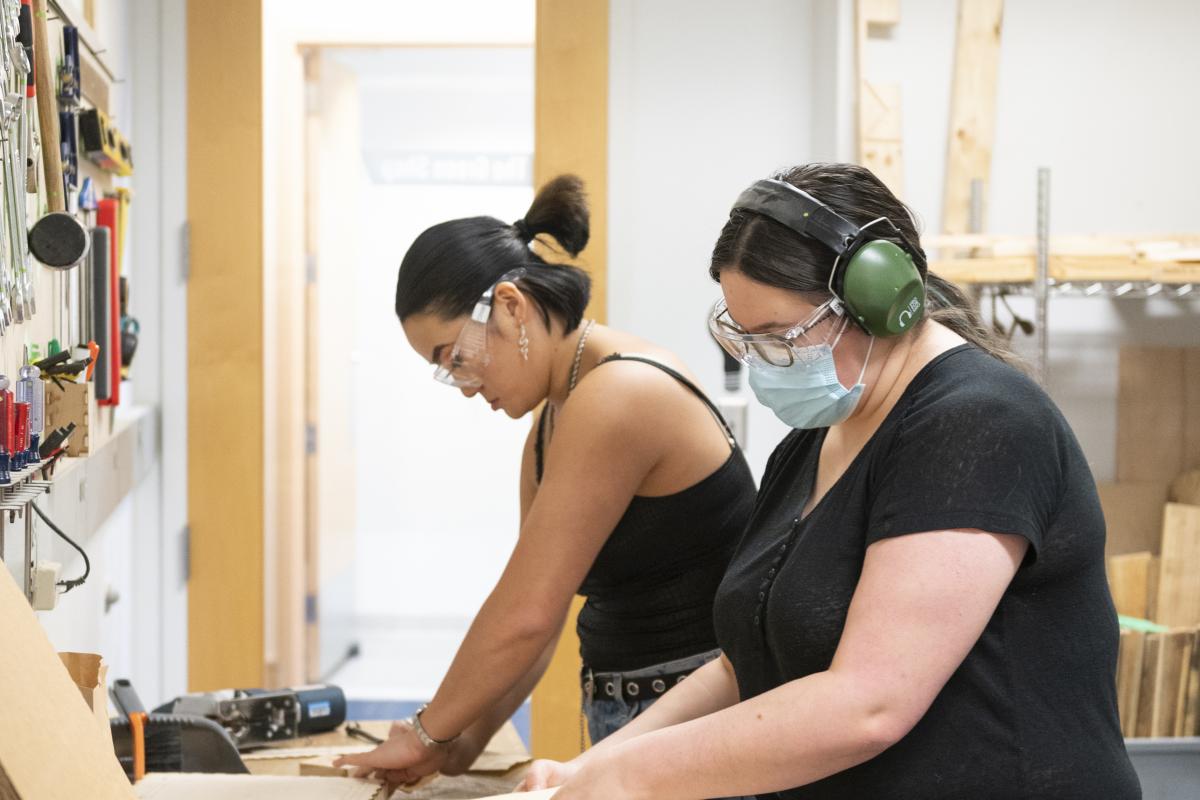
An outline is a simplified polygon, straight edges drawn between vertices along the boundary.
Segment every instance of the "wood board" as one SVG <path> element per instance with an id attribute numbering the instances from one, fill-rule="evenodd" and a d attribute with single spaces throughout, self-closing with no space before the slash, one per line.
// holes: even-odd
<path id="1" fill-rule="evenodd" d="M 1144 551 L 1156 554 L 1160 551 L 1162 529 L 1163 509 L 1167 500 L 1166 486 L 1156 482 L 1123 482 L 1119 483 L 1098 483 L 1097 487 L 1106 522 L 1107 533 L 1105 551 L 1108 556 Z"/>
<path id="2" fill-rule="evenodd" d="M 1149 737 L 1153 729 L 1153 721 L 1156 695 L 1157 677 L 1157 669 L 1163 634 L 1157 633 L 1146 633 L 1142 653 L 1142 661 L 1136 695 L 1136 703 L 1132 728 L 1134 737 Z"/>
<path id="3" fill-rule="evenodd" d="M 1188 667 L 1184 704 L 1179 735 L 1186 736 L 1195 736 L 1200 735 L 1200 632 L 1197 632 L 1197 639 L 1193 644 L 1191 661 Z"/>
<path id="4" fill-rule="evenodd" d="M 111 739 L 106 738 L 30 606 L 7 569 L 0 569 L 0 618 L 3 622 L 3 644 L 0 648 L 0 706 L 3 710 L 3 722 L 0 726 L 0 769 L 5 775 L 13 796 L 27 800 L 63 797 L 97 800 L 127 800 L 134 795 L 112 749 Z"/>
<path id="5" fill-rule="evenodd" d="M 275 800 L 375 800 L 387 796 L 381 783 L 359 779 L 326 777 L 294 777 L 212 774 L 160 773 L 149 775 L 135 786 L 136 794 L 142 800 Z"/>
<path id="6" fill-rule="evenodd" d="M 869 40 L 873 34 L 887 31 L 900 22 L 900 4 L 898 0 L 857 0 L 855 4 L 856 106 L 856 137 L 858 162 L 869 169 L 897 196 L 902 196 L 904 188 L 904 175 L 901 108 L 900 84 L 867 80 L 866 53 Z"/>
<path id="7" fill-rule="evenodd" d="M 1187 669 L 1191 661 L 1191 652 L 1195 637 L 1194 630 L 1173 630 L 1161 636 L 1156 666 L 1155 689 L 1151 727 L 1151 735 L 1157 737 L 1176 736 L 1177 725 L 1182 728 L 1183 699 L 1186 688 Z"/>
<path id="8" fill-rule="evenodd" d="M 1152 591 L 1157 591 L 1157 581 L 1154 575 L 1157 567 L 1154 555 L 1148 551 L 1114 556 L 1107 559 L 1107 573 L 1112 597 L 1118 614 L 1143 619 L 1151 619 L 1150 608 Z"/>
<path id="9" fill-rule="evenodd" d="M 1134 736 L 1136 723 L 1144 655 L 1145 632 L 1133 630 L 1121 630 L 1118 657 L 1118 708 L 1122 731 L 1126 737 Z"/>
<path id="10" fill-rule="evenodd" d="M 983 197 L 987 198 L 995 125 L 996 91 L 1004 0 L 960 0 L 958 7 L 954 69 L 951 96 L 942 219 L 942 230 L 948 233 L 966 233 L 969 228 L 972 182 L 980 180 Z"/>
<path id="11" fill-rule="evenodd" d="M 609 27 L 609 0 L 576 0 L 570 3 L 539 0 L 536 5 L 535 60 L 535 119 L 534 184 L 539 186 L 560 173 L 574 173 L 584 180 L 591 204 L 591 237 L 576 263 L 588 270 L 593 282 L 587 315 L 603 324 L 607 318 L 607 266 Z M 568 760 L 581 752 L 580 719 L 581 704 L 579 643 L 574 624 L 583 599 L 575 598 L 551 663 L 533 693 L 531 712 L 531 749 L 535 757 Z"/>
<path id="12" fill-rule="evenodd" d="M 1194 626 L 1200 625 L 1200 507 L 1173 503 L 1167 504 L 1164 515 L 1162 547 L 1158 593 L 1156 604 L 1156 621 L 1171 627 Z"/>

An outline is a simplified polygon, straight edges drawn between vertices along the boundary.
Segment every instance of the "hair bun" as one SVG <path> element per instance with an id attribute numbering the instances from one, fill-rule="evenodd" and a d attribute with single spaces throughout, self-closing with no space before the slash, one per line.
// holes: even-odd
<path id="1" fill-rule="evenodd" d="M 582 180 L 577 175 L 565 174 L 556 177 L 544 185 L 537 193 L 524 218 L 513 226 L 526 242 L 542 233 L 550 234 L 568 254 L 574 257 L 585 248 L 589 238 L 589 210 Z"/>
<path id="2" fill-rule="evenodd" d="M 511 226 L 519 239 L 526 244 L 532 241 L 534 234 L 530 229 L 524 218 L 514 221 Z"/>

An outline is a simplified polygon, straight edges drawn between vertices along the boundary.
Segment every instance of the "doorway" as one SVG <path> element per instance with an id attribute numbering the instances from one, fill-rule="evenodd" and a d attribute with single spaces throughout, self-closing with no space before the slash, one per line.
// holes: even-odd
<path id="1" fill-rule="evenodd" d="M 400 47 L 316 47 L 306 50 L 307 275 L 306 309 L 307 531 L 308 594 L 316 599 L 308 613 L 310 675 L 333 678 L 355 700 L 414 701 L 431 697 L 474 615 L 498 577 L 517 536 L 519 460 L 528 422 L 511 420 L 431 380 L 432 367 L 408 347 L 393 309 L 396 273 L 405 250 L 420 232 L 438 221 L 485 214 L 509 221 L 522 217 L 532 198 L 534 70 L 532 46 L 404 46 Z"/>

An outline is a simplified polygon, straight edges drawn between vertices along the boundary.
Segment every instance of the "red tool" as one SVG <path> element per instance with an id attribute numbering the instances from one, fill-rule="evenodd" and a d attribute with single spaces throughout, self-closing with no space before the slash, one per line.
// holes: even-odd
<path id="1" fill-rule="evenodd" d="M 21 402 L 15 402 L 15 427 L 13 448 L 10 452 L 15 458 L 14 468 L 19 464 L 23 466 L 25 453 L 29 448 L 29 424 L 30 404 Z"/>
<path id="2" fill-rule="evenodd" d="M 0 376 L 0 404 L 0 449 L 10 455 L 14 453 L 15 439 L 15 419 L 14 400 L 12 391 L 7 388 L 8 379 Z"/>

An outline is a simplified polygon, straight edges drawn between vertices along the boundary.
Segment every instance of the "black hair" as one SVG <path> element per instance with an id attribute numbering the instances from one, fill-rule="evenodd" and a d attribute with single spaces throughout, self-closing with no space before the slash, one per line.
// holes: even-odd
<path id="1" fill-rule="evenodd" d="M 589 237 L 589 213 L 582 181 L 574 175 L 559 175 L 540 189 L 524 217 L 511 225 L 492 217 L 473 217 L 448 221 L 430 227 L 418 236 L 403 258 L 397 279 L 395 311 L 401 321 L 416 313 L 435 313 L 448 319 L 469 313 L 482 294 L 508 272 L 524 267 L 526 273 L 513 282 L 534 301 L 548 330 L 553 316 L 561 320 L 566 333 L 575 330 L 580 323 L 590 297 L 590 278 L 583 270 L 573 266 L 548 262 L 530 246 L 532 241 L 543 234 L 551 235 L 561 249 L 574 258 L 585 248 Z"/>
<path id="2" fill-rule="evenodd" d="M 994 357 L 1024 370 L 1025 365 L 1000 336 L 985 325 L 974 302 L 956 285 L 929 271 L 926 255 L 919 242 L 919 234 L 913 214 L 867 167 L 842 163 L 812 163 L 781 171 L 771 176 L 808 192 L 859 227 L 884 216 L 897 227 L 872 226 L 872 236 L 890 240 L 910 253 L 927 287 L 926 318 L 936 320 Z M 823 244 L 765 216 L 742 209 L 733 210 L 714 247 L 709 274 L 716 281 L 724 269 L 736 269 L 748 277 L 766 285 L 812 295 L 827 296 L 829 280 L 836 254 Z"/>

